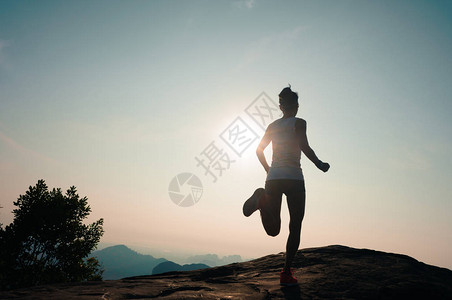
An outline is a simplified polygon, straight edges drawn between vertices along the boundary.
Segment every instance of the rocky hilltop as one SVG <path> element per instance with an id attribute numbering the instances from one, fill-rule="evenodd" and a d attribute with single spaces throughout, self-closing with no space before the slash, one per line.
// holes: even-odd
<path id="1" fill-rule="evenodd" d="M 182 272 L 172 272 L 158 275 L 133 277 L 116 280 L 44 286 L 5 292 L 0 292 L 0 298 L 45 299 L 147 299 L 151 298 L 174 299 L 353 299 L 452 299 L 452 270 L 427 265 L 407 256 L 364 249 L 357 249 L 337 245 L 299 250 L 294 263 L 295 273 L 301 284 L 295 287 L 280 287 L 279 282 L 279 274 L 284 262 L 283 253 L 263 257 L 255 260 L 202 270 Z"/>

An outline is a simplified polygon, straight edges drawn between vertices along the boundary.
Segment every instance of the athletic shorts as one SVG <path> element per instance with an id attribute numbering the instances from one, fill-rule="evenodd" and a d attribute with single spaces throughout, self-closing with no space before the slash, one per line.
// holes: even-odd
<path id="1" fill-rule="evenodd" d="M 300 199 L 300 201 L 305 201 L 305 184 L 304 180 L 282 179 L 276 179 L 274 180 L 269 180 L 265 182 L 265 190 L 266 194 L 271 196 L 273 198 L 279 199 L 282 197 L 282 193 L 286 195 L 288 199 L 286 200 L 295 200 Z"/>

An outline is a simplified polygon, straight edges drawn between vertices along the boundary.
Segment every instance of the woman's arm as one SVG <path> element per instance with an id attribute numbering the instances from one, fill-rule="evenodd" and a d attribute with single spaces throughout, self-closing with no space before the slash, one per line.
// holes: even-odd
<path id="1" fill-rule="evenodd" d="M 328 171 L 329 167 L 330 167 L 328 163 L 323 163 L 316 155 L 314 151 L 310 146 L 308 142 L 307 135 L 307 125 L 306 121 L 302 119 L 298 119 L 296 123 L 296 130 L 297 136 L 299 140 L 299 146 L 300 148 L 303 152 L 318 168 L 324 172 Z"/>
<path id="2" fill-rule="evenodd" d="M 267 173 L 268 173 L 269 169 L 269 166 L 266 160 L 264 153 L 265 148 L 268 146 L 271 141 L 270 131 L 268 127 L 263 137 L 260 142 L 256 151 L 257 156 L 260 162 L 264 168 Z"/>

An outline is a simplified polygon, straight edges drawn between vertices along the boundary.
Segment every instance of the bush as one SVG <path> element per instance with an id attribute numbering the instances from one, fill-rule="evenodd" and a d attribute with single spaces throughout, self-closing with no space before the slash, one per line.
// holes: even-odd
<path id="1" fill-rule="evenodd" d="M 103 218 L 85 226 L 82 221 L 92 212 L 85 197 L 81 198 L 77 193 L 75 186 L 71 186 L 64 195 L 59 188 L 49 191 L 44 180 L 39 180 L 35 187 L 30 186 L 24 195 L 20 195 L 18 199 L 14 204 L 17 208 L 13 210 L 14 218 L 13 222 L 4 228 L 0 227 L 0 289 L 6 289 L 51 283 L 83 281 L 88 280 L 101 280 L 102 272 L 98 261 L 94 258 L 87 257 L 96 247 L 103 233 Z"/>

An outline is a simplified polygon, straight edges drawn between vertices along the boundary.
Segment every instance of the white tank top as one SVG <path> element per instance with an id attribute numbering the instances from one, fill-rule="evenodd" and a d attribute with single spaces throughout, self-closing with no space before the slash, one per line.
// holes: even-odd
<path id="1" fill-rule="evenodd" d="M 296 117 L 289 118 L 282 118 L 275 121 L 268 126 L 268 130 L 271 138 L 273 153 L 272 162 L 266 180 L 287 179 L 304 180 L 303 174 L 300 165 L 301 152 L 295 130 Z"/>

